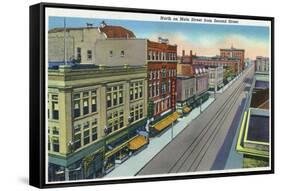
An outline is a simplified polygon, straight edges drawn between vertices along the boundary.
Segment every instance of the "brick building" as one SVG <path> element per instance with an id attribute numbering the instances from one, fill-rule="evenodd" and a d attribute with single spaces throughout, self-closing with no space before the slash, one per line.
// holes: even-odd
<path id="1" fill-rule="evenodd" d="M 158 42 L 148 40 L 147 49 L 147 56 L 148 78 L 148 101 L 149 107 L 148 116 L 151 120 L 151 130 L 156 133 L 162 130 L 167 127 L 179 117 L 175 111 L 176 105 L 176 95 L 177 57 L 177 45 L 170 45 L 166 39 L 159 38 Z"/>
<path id="2" fill-rule="evenodd" d="M 239 59 L 239 66 L 238 71 L 239 73 L 243 70 L 245 69 L 245 62 L 244 64 L 245 56 L 245 51 L 244 49 L 240 49 L 234 48 L 232 45 L 231 48 L 227 49 L 220 49 L 220 57 L 228 59 L 230 58 L 234 58 Z"/>

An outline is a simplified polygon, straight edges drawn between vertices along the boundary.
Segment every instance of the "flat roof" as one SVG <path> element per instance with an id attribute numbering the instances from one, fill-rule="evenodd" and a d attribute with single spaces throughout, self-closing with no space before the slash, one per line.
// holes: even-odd
<path id="1" fill-rule="evenodd" d="M 247 139 L 251 141 L 264 142 L 269 142 L 269 116 L 254 115 L 254 114 L 250 116 L 249 126 L 248 128 Z"/>
<path id="2" fill-rule="evenodd" d="M 256 80 L 255 83 L 255 88 L 262 89 L 268 89 L 269 87 L 269 82 L 267 81 Z"/>

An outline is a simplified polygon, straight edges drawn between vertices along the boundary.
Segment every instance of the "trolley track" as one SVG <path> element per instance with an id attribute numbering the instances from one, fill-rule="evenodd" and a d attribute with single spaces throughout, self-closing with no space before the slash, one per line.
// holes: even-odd
<path id="1" fill-rule="evenodd" d="M 216 122 L 221 123 L 223 122 L 223 118 L 228 114 L 232 107 L 229 107 L 230 105 L 233 106 L 235 103 L 238 95 L 239 96 L 241 92 L 244 89 L 245 85 L 241 85 L 243 86 L 238 86 L 235 90 L 235 95 L 230 97 L 223 104 L 219 112 L 218 111 L 215 115 L 207 125 L 203 128 L 199 134 L 194 140 L 181 155 L 175 162 L 171 167 L 168 172 L 168 173 L 175 172 L 181 172 L 184 167 L 188 166 L 189 160 L 192 155 L 199 149 L 200 149 L 195 159 L 191 160 L 193 161 L 191 165 L 187 170 L 188 171 L 190 170 L 192 166 L 196 161 L 202 150 L 208 143 L 211 137 L 218 131 L 220 126 L 215 126 L 214 130 L 213 127 Z M 196 146 L 203 142 L 204 143 L 202 147 L 199 148 Z"/>
<path id="2" fill-rule="evenodd" d="M 248 69 L 243 73 L 241 77 L 236 80 L 231 87 L 230 87 L 223 93 L 223 97 L 219 97 L 219 101 L 215 104 L 209 107 L 213 108 L 206 112 L 216 111 L 207 115 L 205 112 L 205 117 L 199 116 L 196 123 L 198 125 L 193 127 L 193 121 L 191 124 L 194 133 L 188 134 L 184 133 L 178 134 L 179 138 L 175 138 L 180 141 L 172 140 L 166 148 L 154 156 L 155 157 L 141 169 L 137 174 L 143 174 L 162 173 L 172 173 L 194 171 L 198 171 L 198 167 L 199 168 L 202 161 L 206 163 L 206 159 L 209 160 L 208 157 L 210 153 L 208 153 L 210 147 L 215 145 L 218 134 L 222 135 L 221 132 L 226 132 L 228 128 L 222 128 L 226 125 L 223 124 L 225 120 L 233 108 L 236 104 L 239 97 L 243 92 L 246 86 L 245 78 L 252 76 L 252 69 Z M 194 130 L 199 127 L 197 122 L 203 119 L 206 121 L 198 123 L 203 123 L 199 129 Z M 174 149 L 173 155 L 171 155 L 175 157 L 170 157 L 169 154 Z M 176 150 L 177 146 L 181 146 L 176 153 Z M 163 161 L 162 165 L 158 165 L 160 161 Z M 189 131 L 189 128 L 184 130 L 185 132 Z M 187 146 L 184 149 L 184 143 Z"/>

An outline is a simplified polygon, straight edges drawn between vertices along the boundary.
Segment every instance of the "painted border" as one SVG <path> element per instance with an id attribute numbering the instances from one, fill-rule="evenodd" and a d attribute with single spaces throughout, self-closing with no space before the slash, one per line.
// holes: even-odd
<path id="1" fill-rule="evenodd" d="M 64 187 L 75 186 L 97 185 L 104 184 L 129 183 L 136 182 L 159 181 L 201 178 L 207 178 L 233 176 L 265 174 L 269 174 L 274 173 L 274 17 L 238 15 L 211 13 L 188 12 L 180 11 L 146 9 L 96 6 L 70 4 L 40 3 L 30 7 L 30 185 L 42 188 Z M 258 170 L 252 169 L 250 171 L 236 172 L 223 172 L 189 175 L 156 177 L 157 175 L 153 177 L 120 179 L 118 180 L 106 180 L 78 182 L 70 182 L 46 184 L 45 162 L 46 162 L 44 145 L 45 141 L 45 90 L 45 29 L 45 8 L 62 8 L 88 10 L 94 10 L 126 12 L 148 13 L 153 14 L 191 16 L 208 17 L 225 18 L 270 21 L 271 25 L 271 106 L 271 169 Z M 39 65 L 36 68 L 35 65 Z"/>

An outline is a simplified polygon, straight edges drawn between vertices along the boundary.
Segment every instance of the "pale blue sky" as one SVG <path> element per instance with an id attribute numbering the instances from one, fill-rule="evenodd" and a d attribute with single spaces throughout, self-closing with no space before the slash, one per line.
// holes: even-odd
<path id="1" fill-rule="evenodd" d="M 253 26 L 221 25 L 209 24 L 184 23 L 166 22 L 137 21 L 129 20 L 102 19 L 74 18 L 66 17 L 66 27 L 85 27 L 87 23 L 91 23 L 95 26 L 98 26 L 101 22 L 103 20 L 110 25 L 117 25 L 122 26 L 134 32 L 137 38 L 147 38 L 152 40 L 156 40 L 158 36 L 161 36 L 169 39 L 171 44 L 177 44 L 179 52 L 183 49 L 187 50 L 192 49 L 200 55 L 212 55 L 216 53 L 216 49 L 229 47 L 232 45 L 237 48 L 244 48 L 246 51 L 246 56 L 253 57 L 258 56 L 256 55 L 268 56 L 269 48 L 269 27 Z M 49 29 L 60 27 L 64 26 L 64 17 L 49 17 Z"/>

